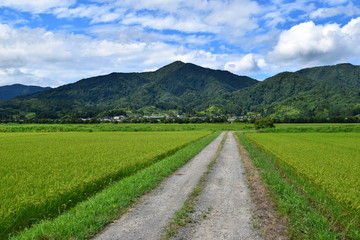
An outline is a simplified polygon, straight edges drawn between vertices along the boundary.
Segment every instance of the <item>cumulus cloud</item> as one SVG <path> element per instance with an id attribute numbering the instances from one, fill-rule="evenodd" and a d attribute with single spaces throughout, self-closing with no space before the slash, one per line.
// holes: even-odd
<path id="1" fill-rule="evenodd" d="M 360 17 L 350 21 L 349 23 L 342 27 L 337 24 L 333 24 L 317 25 L 312 21 L 299 24 L 281 33 L 278 42 L 272 52 L 270 52 L 268 57 L 270 62 L 275 63 L 279 62 L 291 64 L 295 62 L 303 64 L 329 64 L 350 59 L 360 54 L 360 48 L 357 40 L 360 39 Z"/>
<path id="2" fill-rule="evenodd" d="M 259 71 L 262 68 L 266 66 L 265 60 L 262 58 L 255 57 L 254 54 L 247 54 L 238 60 L 234 61 L 227 62 L 224 67 L 227 70 L 232 72 L 236 72 L 241 74 L 245 74 L 252 73 Z"/>

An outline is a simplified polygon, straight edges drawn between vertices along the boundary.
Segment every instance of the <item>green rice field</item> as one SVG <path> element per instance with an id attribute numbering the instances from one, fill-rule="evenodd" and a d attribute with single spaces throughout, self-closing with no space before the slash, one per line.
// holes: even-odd
<path id="1" fill-rule="evenodd" d="M 42 219 L 54 217 L 65 210 L 86 199 L 116 180 L 131 175 L 139 170 L 152 164 L 188 144 L 209 134 L 209 131 L 170 131 L 166 132 L 60 132 L 42 133 L 36 132 L 0 133 L 0 238 Z"/>
<path id="2" fill-rule="evenodd" d="M 262 134 L 247 134 L 247 136 L 283 162 L 292 167 L 295 171 L 304 176 L 340 203 L 360 213 L 360 133 L 264 133 Z"/>

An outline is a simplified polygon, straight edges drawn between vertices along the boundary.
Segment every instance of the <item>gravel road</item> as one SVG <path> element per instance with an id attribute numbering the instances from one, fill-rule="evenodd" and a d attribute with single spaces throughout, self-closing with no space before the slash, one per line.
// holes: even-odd
<path id="1" fill-rule="evenodd" d="M 192 214 L 196 224 L 191 224 L 179 230 L 177 235 L 172 238 L 178 240 L 182 239 L 186 240 L 195 239 L 213 239 L 220 240 L 224 239 L 243 240 L 259 240 L 261 239 L 253 227 L 253 219 L 252 217 L 253 207 L 246 181 L 245 171 L 240 158 L 237 144 L 234 138 L 233 134 L 229 134 L 211 173 L 209 175 L 205 187 L 197 200 L 196 211 Z"/>
<path id="2" fill-rule="evenodd" d="M 118 220 L 108 226 L 104 231 L 93 239 L 100 240 L 108 239 L 115 240 L 115 239 L 128 240 L 142 239 L 151 240 L 160 239 L 163 234 L 164 229 L 172 218 L 174 214 L 183 204 L 189 194 L 197 184 L 200 178 L 207 169 L 207 166 L 214 157 L 224 135 L 223 133 L 213 141 L 183 167 L 176 171 L 173 175 L 168 178 L 156 189 L 142 198 L 139 204 Z"/>
<path id="3" fill-rule="evenodd" d="M 253 207 L 246 183 L 245 174 L 240 157 L 237 145 L 233 135 L 230 133 L 227 138 L 213 169 L 208 176 L 205 187 L 198 198 L 196 204 L 196 210 L 193 215 L 196 222 L 179 229 L 178 233 L 172 239 L 178 240 L 183 239 L 189 240 L 192 239 L 213 240 L 232 239 L 240 240 L 244 239 L 251 240 L 260 240 L 256 232 L 253 228 L 253 224 L 252 211 Z M 207 169 L 207 166 L 214 157 L 224 135 L 223 133 L 211 143 L 207 147 L 184 166 L 167 179 L 156 189 L 149 194 L 143 197 L 137 205 L 120 219 L 111 224 L 104 231 L 94 238 L 97 240 L 110 239 L 133 240 L 138 239 L 159 240 L 164 233 L 164 229 L 171 220 L 175 213 L 183 204 L 187 197 L 197 184 L 200 178 Z"/>

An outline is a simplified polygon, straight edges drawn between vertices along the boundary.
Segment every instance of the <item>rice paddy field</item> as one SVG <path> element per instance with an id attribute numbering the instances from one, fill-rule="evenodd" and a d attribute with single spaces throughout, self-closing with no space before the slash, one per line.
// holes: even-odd
<path id="1" fill-rule="evenodd" d="M 255 141 L 265 149 L 306 177 L 326 191 L 339 201 L 359 211 L 360 209 L 360 133 L 277 133 L 275 134 L 267 133 L 265 134 L 249 134 L 248 136 Z"/>
<path id="2" fill-rule="evenodd" d="M 31 132 L 0 133 L 0 239 L 44 218 L 51 218 L 68 209 L 77 203 L 86 199 L 113 182 L 130 175 L 144 168 L 173 153 L 186 145 L 212 133 L 208 131 L 175 131 L 161 132 L 156 132 Z"/>

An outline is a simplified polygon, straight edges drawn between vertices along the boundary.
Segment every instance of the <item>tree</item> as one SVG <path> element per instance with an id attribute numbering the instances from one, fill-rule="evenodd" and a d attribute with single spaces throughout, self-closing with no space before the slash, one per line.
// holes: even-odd
<path id="1" fill-rule="evenodd" d="M 263 118 L 264 119 L 256 119 L 254 125 L 255 125 L 255 129 L 272 128 L 276 127 L 275 126 L 274 123 L 271 119 L 267 119 Z"/>
<path id="2" fill-rule="evenodd" d="M 221 111 L 223 110 L 218 107 L 214 106 L 211 106 L 204 111 L 199 112 L 200 115 L 211 116 L 218 116 L 222 115 L 223 112 Z"/>
<path id="3" fill-rule="evenodd" d="M 36 113 L 35 113 L 31 112 L 33 113 L 29 113 L 24 117 L 28 120 L 34 120 L 36 117 Z"/>

